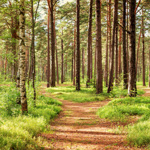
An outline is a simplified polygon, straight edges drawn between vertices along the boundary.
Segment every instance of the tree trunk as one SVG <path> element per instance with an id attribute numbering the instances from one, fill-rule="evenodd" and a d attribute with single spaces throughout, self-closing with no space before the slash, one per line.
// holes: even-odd
<path id="1" fill-rule="evenodd" d="M 48 25 L 47 23 L 48 29 L 48 35 L 47 48 L 47 55 L 48 53 L 47 58 L 47 88 L 50 87 L 50 36 L 49 38 L 50 34 L 49 36 L 50 28 L 49 30 L 50 24 L 50 11 L 48 7 Z"/>
<path id="2" fill-rule="evenodd" d="M 84 52 L 84 48 L 82 48 L 82 78 L 84 81 L 84 76 L 85 68 L 84 70 L 85 66 L 85 61 L 84 54 L 85 56 Z"/>
<path id="3" fill-rule="evenodd" d="M 127 89 L 128 87 L 128 76 L 127 63 L 128 63 L 127 60 L 127 56 L 126 43 L 127 43 L 126 40 L 126 30 L 125 32 L 126 26 L 126 0 L 123 0 L 123 81 L 124 89 Z"/>
<path id="4" fill-rule="evenodd" d="M 97 78 L 96 89 L 96 93 L 98 94 L 103 92 L 103 77 L 102 62 L 102 52 L 101 37 L 101 2 L 100 0 L 96 0 L 96 43 L 97 59 Z"/>
<path id="5" fill-rule="evenodd" d="M 75 81 L 76 71 L 76 28 L 74 26 L 74 65 L 73 78 L 73 85 L 75 85 Z"/>
<path id="6" fill-rule="evenodd" d="M 61 84 L 63 84 L 64 80 L 63 82 L 64 78 L 64 74 L 63 76 L 64 72 L 64 66 L 63 68 L 64 64 L 64 59 L 63 46 L 63 29 L 62 27 L 62 32 L 61 45 L 62 52 L 61 55 L 61 62 L 62 60 L 61 65 Z"/>
<path id="7" fill-rule="evenodd" d="M 86 85 L 88 88 L 88 84 L 90 83 L 91 75 L 90 77 L 91 73 L 90 71 L 91 69 L 91 52 L 92 38 L 92 34 L 91 36 L 92 32 L 92 12 L 93 0 L 90 0 L 90 7 L 89 18 L 88 33 L 88 48 L 87 55 L 88 53 L 87 58 L 87 81 Z"/>
<path id="8" fill-rule="evenodd" d="M 111 51 L 112 47 L 111 42 L 111 0 L 109 0 L 109 14 L 108 18 L 109 22 L 108 20 L 109 26 L 109 72 L 110 70 L 111 66 L 110 68 L 111 64 Z"/>
<path id="9" fill-rule="evenodd" d="M 135 12 L 136 0 L 131 0 L 129 1 L 130 7 L 129 13 L 130 33 L 129 37 L 130 39 L 130 44 L 129 59 L 129 81 L 128 92 L 129 96 L 133 97 L 136 96 L 137 91 L 136 86 L 136 73 L 135 58 L 135 40 L 136 42 L 135 37 L 135 22 L 136 14 L 133 12 Z"/>
<path id="10" fill-rule="evenodd" d="M 77 54 L 76 59 L 76 90 L 78 90 L 79 92 L 80 88 L 80 24 L 79 26 L 80 20 L 80 0 L 75 1 L 77 2 L 77 51 L 76 56 Z"/>
<path id="11" fill-rule="evenodd" d="M 113 86 L 113 79 L 114 65 L 114 49 L 115 35 L 117 22 L 117 18 L 118 6 L 118 0 L 115 0 L 114 13 L 113 29 L 113 33 L 112 44 L 111 62 L 110 74 L 109 81 L 108 92 L 107 90 L 108 93 L 112 90 Z"/>
<path id="12" fill-rule="evenodd" d="M 106 52 L 105 65 L 105 71 L 104 78 L 106 86 L 107 88 L 108 84 L 108 42 L 109 36 L 108 38 L 109 26 L 109 22 L 108 17 L 109 19 L 109 15 L 108 12 L 109 14 L 109 10 L 107 13 L 107 31 L 106 44 Z M 109 8 L 107 5 L 107 9 L 108 11 L 109 9 Z"/>
<path id="13" fill-rule="evenodd" d="M 138 74 L 138 73 L 137 70 L 138 72 L 138 67 L 139 55 L 140 43 L 141 36 L 142 30 L 142 26 L 140 32 L 139 36 L 137 50 L 137 54 L 136 67 L 136 74 Z"/>
<path id="14" fill-rule="evenodd" d="M 31 0 L 31 9 L 32 23 L 32 38 L 31 51 L 31 55 L 32 65 L 31 63 L 32 67 L 32 85 L 34 92 L 34 105 L 36 105 L 35 100 L 36 100 L 36 96 L 35 81 L 35 34 L 34 30 L 35 26 L 34 14 L 33 9 L 33 0 Z"/>
<path id="15" fill-rule="evenodd" d="M 150 47 L 149 49 L 149 88 L 150 86 Z"/>
<path id="16" fill-rule="evenodd" d="M 51 78 L 51 87 L 55 87 L 55 43 L 54 28 L 55 28 L 54 23 L 53 7 L 53 0 L 51 0 L 51 50 L 52 64 L 52 69 L 51 73 L 52 71 Z"/>
<path id="17" fill-rule="evenodd" d="M 145 39 L 144 26 L 144 18 L 143 14 L 144 16 L 143 12 L 143 8 L 142 11 L 142 41 L 143 45 L 142 58 L 143 74 L 142 72 L 143 78 L 143 86 L 146 86 L 145 81 L 145 44 L 144 37 Z"/>
<path id="18" fill-rule="evenodd" d="M 57 46 L 56 49 L 56 60 L 57 72 L 57 84 L 59 84 L 59 75 L 58 62 L 58 57 Z M 56 42 L 55 41 L 55 43 L 56 43 Z"/>
<path id="19" fill-rule="evenodd" d="M 116 41 L 115 39 L 116 47 L 115 46 L 116 49 L 116 58 L 115 71 L 115 83 L 117 87 L 118 83 L 118 7 L 116 10 L 116 26 L 115 37 Z"/>
<path id="20" fill-rule="evenodd" d="M 119 67 L 118 66 L 119 72 L 119 79 L 122 71 L 121 70 L 121 56 L 122 42 L 122 28 L 120 26 L 120 30 L 119 41 L 119 55 L 118 59 Z M 122 25 L 122 18 L 120 22 Z M 120 81 L 121 81 L 121 80 L 120 79 Z"/>
<path id="21" fill-rule="evenodd" d="M 25 0 L 20 0 L 20 4 L 19 9 L 20 7 L 19 11 L 20 10 L 19 16 L 20 28 L 20 45 L 19 43 L 20 51 L 20 94 L 21 98 L 22 114 L 23 114 L 27 112 L 28 112 L 27 103 L 26 93 L 25 80 L 26 80 L 25 73 L 25 11 L 24 7 L 25 8 L 24 4 Z"/>

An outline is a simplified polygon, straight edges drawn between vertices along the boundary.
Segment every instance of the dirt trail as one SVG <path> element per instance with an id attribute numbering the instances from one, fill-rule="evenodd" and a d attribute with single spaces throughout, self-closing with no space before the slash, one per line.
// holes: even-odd
<path id="1" fill-rule="evenodd" d="M 115 130 L 118 126 L 123 127 L 129 123 L 132 123 L 132 121 L 122 124 L 124 123 L 119 123 L 111 122 L 107 120 L 103 119 L 101 119 L 96 115 L 97 109 L 105 105 L 110 101 L 108 100 L 107 100 L 99 102 L 77 103 L 67 101 L 56 98 L 55 98 L 62 102 L 63 106 L 62 105 L 63 110 L 58 117 L 58 118 L 51 122 L 50 127 L 53 132 L 51 133 L 42 133 L 40 136 L 45 138 L 48 142 L 47 141 L 48 145 L 44 148 L 47 149 L 72 150 L 111 150 L 118 150 L 135 149 L 137 150 L 139 148 L 132 148 L 128 146 L 127 145 L 126 138 L 126 134 L 124 133 L 119 134 L 115 133 Z M 48 96 L 52 97 L 53 96 L 45 92 L 42 93 Z"/>

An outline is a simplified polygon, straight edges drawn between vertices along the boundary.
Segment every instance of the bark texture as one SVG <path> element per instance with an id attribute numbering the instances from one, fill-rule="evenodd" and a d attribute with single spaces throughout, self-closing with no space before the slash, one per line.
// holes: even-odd
<path id="1" fill-rule="evenodd" d="M 96 89 L 96 93 L 98 94 L 103 92 L 103 78 L 102 63 L 102 53 L 101 38 L 101 2 L 100 0 L 96 0 L 96 43 L 97 59 L 97 76 Z"/>
<path id="2" fill-rule="evenodd" d="M 129 96 L 134 97 L 135 97 L 137 92 L 136 85 L 136 69 L 135 60 L 136 62 L 135 55 L 135 19 L 136 17 L 134 11 L 135 13 L 136 0 L 130 0 L 129 3 L 130 4 L 129 7 L 129 15 L 130 31 L 130 36 L 129 34 L 130 42 L 129 58 L 129 81 L 128 92 Z"/>
<path id="3" fill-rule="evenodd" d="M 22 112 L 23 114 L 27 112 L 28 112 L 27 104 L 26 91 L 25 83 L 26 79 L 25 74 L 25 15 L 24 0 L 20 0 L 20 8 L 19 6 L 20 10 L 19 8 L 20 12 L 19 16 L 20 28 L 20 41 L 19 45 L 20 49 L 20 92 L 21 100 Z"/>
<path id="4" fill-rule="evenodd" d="M 77 2 L 77 45 L 76 60 L 76 90 L 78 90 L 79 92 L 80 88 L 80 24 L 79 26 L 80 18 L 80 0 L 75 1 Z"/>

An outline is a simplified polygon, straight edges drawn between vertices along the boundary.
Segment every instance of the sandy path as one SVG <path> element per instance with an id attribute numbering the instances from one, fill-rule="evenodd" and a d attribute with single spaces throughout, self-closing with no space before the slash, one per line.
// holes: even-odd
<path id="1" fill-rule="evenodd" d="M 111 122 L 107 120 L 99 118 L 96 114 L 98 108 L 103 106 L 107 104 L 110 100 L 107 100 L 99 102 L 77 103 L 67 101 L 56 98 L 55 98 L 62 102 L 63 106 L 62 105 L 63 110 L 60 114 L 58 118 L 51 122 L 50 127 L 53 132 L 51 133 L 42 133 L 40 136 L 45 138 L 48 144 L 45 148 L 46 149 L 72 150 L 111 150 L 118 150 L 135 149 L 137 150 L 139 148 L 132 148 L 128 146 L 127 145 L 126 138 L 126 134 L 125 133 L 117 134 L 115 133 L 115 129 L 119 126 L 123 127 L 129 123 L 133 122 L 132 121 L 127 123 L 119 123 Z M 51 95 L 45 92 L 41 92 L 46 95 L 52 97 Z"/>

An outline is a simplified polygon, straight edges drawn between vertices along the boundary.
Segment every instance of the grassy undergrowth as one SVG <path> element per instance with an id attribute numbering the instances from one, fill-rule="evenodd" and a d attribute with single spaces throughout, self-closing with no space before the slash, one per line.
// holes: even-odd
<path id="1" fill-rule="evenodd" d="M 34 149 L 38 149 L 37 145 L 35 141 L 35 136 L 40 132 L 45 130 L 50 120 L 54 118 L 61 110 L 61 102 L 58 101 L 44 96 L 38 96 L 38 98 L 36 102 L 36 107 L 33 107 L 33 101 L 31 97 L 32 90 L 31 89 L 27 91 L 28 97 L 29 97 L 28 102 L 28 115 L 22 116 L 21 113 L 21 106 L 17 104 L 16 105 L 16 100 L 19 95 L 19 94 L 14 85 L 9 85 L 11 86 L 0 86 L 0 149 L 6 150 L 11 149 L 19 150 Z"/>
<path id="2" fill-rule="evenodd" d="M 100 118 L 104 118 L 109 119 L 115 121 L 120 121 L 124 122 L 128 120 L 129 118 L 129 116 L 133 116 L 138 115 L 136 116 L 141 116 L 137 123 L 133 125 L 129 125 L 127 128 L 128 132 L 128 136 L 127 138 L 130 143 L 136 146 L 141 146 L 148 145 L 150 142 L 150 97 L 136 97 L 134 98 L 128 97 L 124 98 L 122 98 L 113 100 L 110 102 L 105 106 L 99 109 L 97 113 L 100 117 Z"/>
<path id="3" fill-rule="evenodd" d="M 47 91 L 55 95 L 57 96 L 55 97 L 61 98 L 65 100 L 68 100 L 81 103 L 85 102 L 100 101 L 104 100 L 108 98 L 114 98 L 123 97 L 127 96 L 127 90 L 123 90 L 123 89 L 119 87 L 115 87 L 112 92 L 108 94 L 107 92 L 107 88 L 104 88 L 104 92 L 101 94 L 96 94 L 96 90 L 95 88 L 91 88 L 81 87 L 81 89 L 80 91 L 76 91 L 74 86 L 60 86 L 56 87 L 47 89 Z M 140 95 L 144 93 L 143 90 L 138 90 L 138 94 Z"/>

